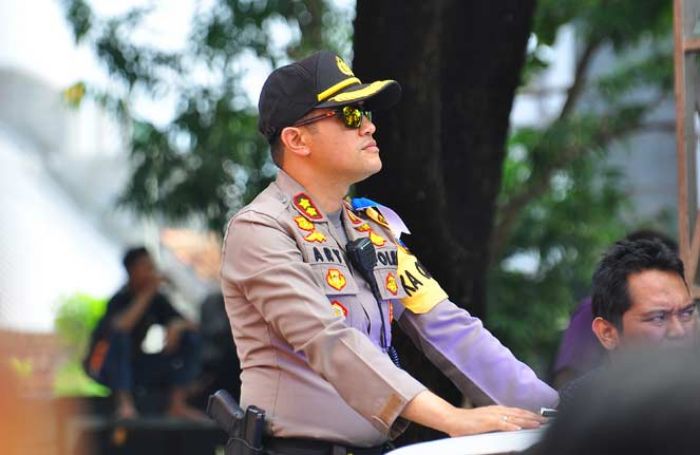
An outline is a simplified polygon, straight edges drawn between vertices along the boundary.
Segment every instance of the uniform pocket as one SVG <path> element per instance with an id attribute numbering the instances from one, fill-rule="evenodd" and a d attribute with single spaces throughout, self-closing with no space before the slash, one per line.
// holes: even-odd
<path id="1" fill-rule="evenodd" d="M 312 264 L 311 266 L 314 271 L 315 279 L 323 286 L 323 291 L 327 296 L 331 309 L 336 316 L 343 318 L 345 322 L 348 326 L 353 327 L 365 333 L 369 331 L 369 317 L 358 299 L 358 285 L 347 267 L 337 264 Z"/>
<path id="2" fill-rule="evenodd" d="M 397 268 L 398 264 L 397 248 L 392 244 L 387 243 L 385 246 L 376 249 L 377 259 L 377 264 L 373 272 L 378 285 L 379 291 L 383 300 L 401 299 L 406 296 L 404 289 L 400 284 Z"/>

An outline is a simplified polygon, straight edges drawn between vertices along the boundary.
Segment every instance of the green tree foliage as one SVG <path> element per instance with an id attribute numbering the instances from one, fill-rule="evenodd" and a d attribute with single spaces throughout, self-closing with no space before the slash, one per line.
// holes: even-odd
<path id="1" fill-rule="evenodd" d="M 625 198 L 617 185 L 619 175 L 602 161 L 607 151 L 631 134 L 669 125 L 658 125 L 650 120 L 650 112 L 672 96 L 673 78 L 672 42 L 672 4 L 664 0 L 619 1 L 611 2 L 599 0 L 577 1 L 542 0 L 538 3 L 532 40 L 538 44 L 531 47 L 525 81 L 530 80 L 548 66 L 540 57 L 544 47 L 551 45 L 563 26 L 574 27 L 578 49 L 574 79 L 560 113 L 551 123 L 540 128 L 522 128 L 511 131 L 508 156 L 505 163 L 496 225 L 493 234 L 493 263 L 489 280 L 489 326 L 521 357 L 544 370 L 555 351 L 560 333 L 567 326 L 569 314 L 577 300 L 588 293 L 593 269 L 603 250 L 627 232 L 622 215 L 627 207 Z M 515 257 L 530 260 L 530 266 L 523 270 L 512 266 Z M 605 67 L 591 66 L 601 54 L 607 54 Z"/>
<path id="2" fill-rule="evenodd" d="M 132 173 L 122 198 L 123 203 L 141 213 L 161 215 L 173 221 L 199 218 L 215 231 L 220 233 L 228 217 L 249 200 L 270 180 L 274 172 L 269 160 L 267 144 L 257 132 L 256 109 L 242 87 L 241 82 L 251 61 L 265 61 L 272 67 L 321 47 L 347 51 L 349 44 L 350 22 L 322 0 L 219 0 L 194 16 L 186 48 L 181 52 L 166 51 L 139 41 L 137 35 L 153 8 L 137 8 L 117 17 L 98 17 L 85 0 L 63 0 L 65 12 L 77 41 L 91 46 L 122 91 L 115 93 L 88 92 L 102 101 L 122 118 L 127 127 L 131 152 Z M 148 119 L 136 118 L 131 107 L 138 96 L 157 100 L 169 96 L 177 100 L 174 118 L 167 125 L 157 125 Z M 292 35 L 291 42 L 281 45 L 274 40 L 281 31 Z"/>
<path id="3" fill-rule="evenodd" d="M 103 298 L 97 298 L 84 294 L 79 293 L 65 298 L 59 303 L 54 321 L 55 329 L 64 351 L 67 355 L 66 359 L 57 371 L 54 384 L 54 390 L 57 395 L 89 395 L 104 396 L 109 393 L 108 389 L 93 381 L 83 371 L 81 364 L 86 353 L 92 332 L 105 312 L 107 305 L 107 300 Z"/>
<path id="4" fill-rule="evenodd" d="M 608 149 L 631 133 L 658 126 L 648 120 L 649 111 L 670 95 L 672 86 L 671 31 L 671 3 L 666 0 L 540 0 L 537 4 L 528 61 L 522 80 L 526 84 L 549 65 L 542 52 L 552 44 L 563 25 L 576 29 L 577 51 L 574 78 L 559 115 L 549 125 L 510 131 L 490 248 L 490 265 L 479 262 L 478 267 L 489 267 L 487 321 L 508 346 L 532 363 L 551 354 L 575 300 L 586 293 L 592 269 L 603 248 L 626 232 L 619 215 L 625 200 L 615 185 L 616 173 L 601 162 Z M 85 0 L 63 0 L 68 21 L 72 25 L 76 40 L 92 47 L 123 91 L 100 93 L 87 86 L 87 92 L 121 115 L 128 127 L 133 171 L 122 201 L 139 212 L 158 214 L 174 220 L 200 217 L 218 233 L 229 215 L 250 199 L 272 175 L 266 145 L 257 133 L 255 108 L 242 89 L 241 79 L 251 58 L 266 61 L 272 67 L 324 46 L 349 56 L 351 18 L 338 14 L 329 0 L 218 0 L 194 18 L 186 50 L 176 53 L 155 49 L 133 37 L 152 10 L 140 8 L 117 17 L 97 17 Z M 172 96 L 178 100 L 172 122 L 160 126 L 132 114 L 132 100 L 145 94 L 155 99 Z M 429 34 L 402 35 L 404 31 L 393 33 L 388 41 L 401 48 L 400 61 L 412 60 L 403 55 L 421 46 L 401 46 L 395 40 L 430 39 Z M 507 265 L 520 253 L 537 260 L 531 270 L 521 271 Z M 613 64 L 592 72 L 593 61 L 603 53 L 611 53 Z M 275 42 L 276 31 L 291 31 L 292 41 L 281 46 Z M 362 75 L 382 63 L 365 59 Z M 418 202 L 400 210 L 406 219 L 412 219 L 411 207 L 420 208 Z M 82 94 L 86 87 L 77 84 L 70 93 Z M 445 194 L 460 194 L 459 188 L 445 188 Z M 379 78 L 394 74 L 383 67 Z M 484 285 L 478 277 L 473 287 L 481 289 Z M 477 170 L 481 176 L 490 175 L 485 168 Z M 424 122 L 433 116 L 418 113 Z M 450 64 L 461 64 L 457 57 Z"/>

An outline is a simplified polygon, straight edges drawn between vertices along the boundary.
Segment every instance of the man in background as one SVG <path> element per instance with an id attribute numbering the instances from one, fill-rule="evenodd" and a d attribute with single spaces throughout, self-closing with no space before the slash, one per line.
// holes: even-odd
<path id="1" fill-rule="evenodd" d="M 582 299 L 572 313 L 569 325 L 563 335 L 555 361 L 552 373 L 553 385 L 558 389 L 570 381 L 598 367 L 605 357 L 606 350 L 599 342 L 592 330 L 593 317 L 592 300 L 590 295 Z M 632 241 L 643 239 L 660 241 L 676 254 L 678 254 L 678 245 L 674 240 L 662 233 L 654 230 L 642 229 L 631 233 L 625 238 Z"/>
<path id="2" fill-rule="evenodd" d="M 683 264 L 675 252 L 659 240 L 624 240 L 616 243 L 607 251 L 594 273 L 592 302 L 593 314 L 592 330 L 600 344 L 606 351 L 608 360 L 613 362 L 619 353 L 629 347 L 663 347 L 690 346 L 697 342 L 697 307 L 690 294 L 684 276 Z M 567 384 L 560 392 L 561 405 L 565 406 L 583 385 L 588 383 L 597 373 L 593 371 Z"/>
<path id="3" fill-rule="evenodd" d="M 84 363 L 87 373 L 94 379 L 112 389 L 115 400 L 117 418 L 133 418 L 139 416 L 133 394 L 134 386 L 171 387 L 170 399 L 166 414 L 171 416 L 197 419 L 205 418 L 204 414 L 187 404 L 187 389 L 199 372 L 199 343 L 195 326 L 174 309 L 168 300 L 159 290 L 164 278 L 158 271 L 148 251 L 142 246 L 127 251 L 122 261 L 128 275 L 128 282 L 109 300 L 106 312 L 93 333 L 89 354 Z M 165 331 L 164 346 L 161 352 L 145 353 L 142 345 L 148 331 L 155 325 L 161 325 Z"/>

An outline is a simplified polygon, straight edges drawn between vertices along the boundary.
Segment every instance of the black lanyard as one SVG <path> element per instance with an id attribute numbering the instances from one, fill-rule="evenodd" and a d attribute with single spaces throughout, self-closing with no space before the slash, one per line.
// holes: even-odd
<path id="1" fill-rule="evenodd" d="M 394 347 L 388 344 L 386 337 L 386 328 L 382 305 L 383 300 L 375 277 L 373 273 L 374 268 L 377 262 L 377 256 L 374 246 L 369 239 L 365 237 L 348 242 L 346 249 L 347 254 L 352 265 L 361 275 L 369 285 L 377 304 L 380 315 L 381 323 L 380 344 L 382 348 L 389 356 L 396 366 L 400 367 L 398 355 Z"/>

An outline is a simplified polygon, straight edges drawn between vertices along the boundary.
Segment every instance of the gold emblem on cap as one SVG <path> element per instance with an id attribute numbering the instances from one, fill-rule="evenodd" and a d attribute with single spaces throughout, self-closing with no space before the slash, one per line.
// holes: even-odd
<path id="1" fill-rule="evenodd" d="M 354 77 L 354 74 L 350 68 L 344 61 L 343 59 L 338 56 L 336 56 L 336 61 L 339 71 L 347 76 Z"/>

